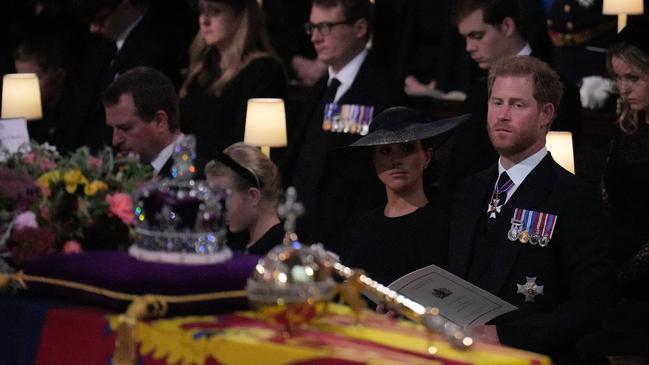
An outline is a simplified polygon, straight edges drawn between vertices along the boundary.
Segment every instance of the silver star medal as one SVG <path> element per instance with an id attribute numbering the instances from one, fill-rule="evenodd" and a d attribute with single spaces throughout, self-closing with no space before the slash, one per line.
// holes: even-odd
<path id="1" fill-rule="evenodd" d="M 537 285 L 535 281 L 536 281 L 536 277 L 526 277 L 526 283 L 522 285 L 520 284 L 516 284 L 518 288 L 517 294 L 523 294 L 525 297 L 525 302 L 534 302 L 537 295 L 543 295 L 544 285 Z"/>

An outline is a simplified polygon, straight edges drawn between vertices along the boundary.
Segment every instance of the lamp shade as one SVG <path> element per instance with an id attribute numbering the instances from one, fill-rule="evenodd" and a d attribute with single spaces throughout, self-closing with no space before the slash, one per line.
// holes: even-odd
<path id="1" fill-rule="evenodd" d="M 632 15 L 636 15 L 643 14 L 644 10 L 643 4 L 643 0 L 604 0 L 602 9 L 603 14 L 610 15 L 625 14 Z"/>
<path id="2" fill-rule="evenodd" d="M 28 120 L 35 120 L 42 119 L 42 114 L 41 99 L 39 83 L 37 76 L 32 73 L 21 73 L 17 74 L 7 74 L 3 76 L 1 118 L 24 118 Z"/>
<path id="3" fill-rule="evenodd" d="M 560 132 L 552 131 L 547 134 L 546 141 L 546 148 L 551 152 L 552 156 L 557 163 L 564 168 L 574 174 L 575 170 L 572 137 L 572 132 Z"/>
<path id="4" fill-rule="evenodd" d="M 282 99 L 260 98 L 254 98 L 248 100 L 247 106 L 244 139 L 244 143 L 255 146 L 276 147 L 287 146 L 286 119 L 284 102 Z"/>

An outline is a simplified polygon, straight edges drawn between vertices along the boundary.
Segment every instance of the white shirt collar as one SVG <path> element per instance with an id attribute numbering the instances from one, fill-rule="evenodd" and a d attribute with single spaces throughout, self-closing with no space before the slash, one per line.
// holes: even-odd
<path id="1" fill-rule="evenodd" d="M 517 164 L 506 170 L 502 165 L 500 158 L 498 162 L 498 177 L 505 170 L 515 185 L 508 191 L 506 201 L 507 202 L 514 192 L 518 188 L 533 169 L 541 162 L 548 152 L 545 146 L 538 151 Z"/>
<path id="2" fill-rule="evenodd" d="M 154 171 L 154 175 L 158 175 L 163 166 L 165 165 L 168 159 L 172 156 L 175 145 L 178 143 L 183 136 L 183 134 L 179 134 L 174 141 L 161 150 L 157 156 L 151 162 L 152 167 L 153 165 Z"/>
<path id="3" fill-rule="evenodd" d="M 530 44 L 526 42 L 523 48 L 518 52 L 517 56 L 527 56 L 531 55 L 532 51 Z"/>
<path id="4" fill-rule="evenodd" d="M 361 66 L 366 58 L 368 54 L 368 49 L 364 49 L 342 68 L 335 74 L 331 66 L 328 67 L 329 81 L 333 78 L 338 79 L 341 83 L 337 90 L 336 95 L 334 101 L 337 102 L 346 92 L 351 86 Z"/>
<path id="5" fill-rule="evenodd" d="M 117 52 L 119 52 L 123 46 L 126 40 L 126 39 L 130 33 L 137 25 L 142 20 L 143 16 L 144 15 L 140 15 L 137 19 L 122 32 L 117 38 L 115 42 L 117 50 Z"/>

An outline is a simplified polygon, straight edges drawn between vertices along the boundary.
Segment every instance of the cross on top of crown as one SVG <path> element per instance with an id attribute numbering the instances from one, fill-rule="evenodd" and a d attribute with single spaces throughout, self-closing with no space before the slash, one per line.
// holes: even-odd
<path id="1" fill-rule="evenodd" d="M 303 204 L 297 201 L 297 190 L 291 186 L 286 189 L 286 198 L 284 203 L 278 206 L 278 213 L 281 217 L 285 219 L 284 228 L 287 234 L 295 233 L 296 226 L 296 222 L 297 218 L 301 216 L 304 212 L 304 208 Z"/>

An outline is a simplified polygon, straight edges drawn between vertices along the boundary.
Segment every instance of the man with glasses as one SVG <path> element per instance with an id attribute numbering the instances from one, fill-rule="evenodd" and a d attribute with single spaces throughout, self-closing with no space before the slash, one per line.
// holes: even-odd
<path id="1" fill-rule="evenodd" d="M 309 20 L 305 25 L 305 31 L 310 36 L 319 61 L 327 65 L 328 71 L 314 86 L 305 105 L 303 117 L 294 130 L 289 130 L 289 148 L 283 167 L 286 182 L 295 186 L 306 207 L 306 215 L 299 223 L 299 229 L 315 240 L 321 240 L 333 246 L 335 233 L 343 229 L 345 220 L 354 211 L 357 204 L 376 182 L 370 178 L 375 175 L 370 171 L 364 174 L 357 170 L 361 167 L 354 166 L 354 171 L 346 171 L 342 164 L 327 158 L 328 152 L 336 148 L 349 145 L 365 133 L 371 117 L 387 107 L 398 104 L 400 97 L 398 86 L 389 84 L 387 74 L 367 47 L 372 28 L 372 6 L 369 0 L 313 0 Z"/>

